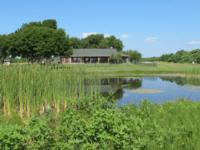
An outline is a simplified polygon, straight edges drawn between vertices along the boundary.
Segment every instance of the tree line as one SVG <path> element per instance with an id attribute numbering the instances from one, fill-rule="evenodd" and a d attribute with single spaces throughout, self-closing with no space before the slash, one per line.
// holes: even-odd
<path id="1" fill-rule="evenodd" d="M 181 63 L 195 63 L 200 64 L 200 49 L 195 49 L 191 51 L 181 50 L 177 51 L 176 53 L 164 54 L 159 57 L 154 57 L 148 58 L 145 60 L 154 61 L 162 61 L 166 62 Z"/>
<path id="2" fill-rule="evenodd" d="M 193 63 L 191 62 L 198 63 L 199 65 L 200 61 L 200 49 L 194 49 L 196 50 L 189 51 L 181 50 L 177 52 L 174 55 L 173 53 L 169 54 L 162 55 L 160 58 L 161 61 L 173 62 L 176 63 Z"/>
<path id="3" fill-rule="evenodd" d="M 102 34 L 91 35 L 84 38 L 70 37 L 68 35 L 62 28 L 58 28 L 57 21 L 52 19 L 41 21 L 28 23 L 24 24 L 18 29 L 14 32 L 6 35 L 0 35 L 0 58 L 1 62 L 8 58 L 15 58 L 17 57 L 26 59 L 31 62 L 39 61 L 44 59 L 48 59 L 54 56 L 70 56 L 72 53 L 72 49 L 87 48 L 114 48 L 121 54 L 116 54 L 121 58 L 122 52 L 124 46 L 122 41 L 114 36 L 106 37 Z M 135 52 L 130 51 L 131 57 Z"/>

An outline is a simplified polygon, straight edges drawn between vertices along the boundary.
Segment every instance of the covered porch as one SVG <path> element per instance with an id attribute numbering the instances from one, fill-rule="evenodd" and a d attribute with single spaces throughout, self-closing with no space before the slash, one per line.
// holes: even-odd
<path id="1" fill-rule="evenodd" d="M 71 63 L 110 63 L 110 57 L 71 57 Z"/>

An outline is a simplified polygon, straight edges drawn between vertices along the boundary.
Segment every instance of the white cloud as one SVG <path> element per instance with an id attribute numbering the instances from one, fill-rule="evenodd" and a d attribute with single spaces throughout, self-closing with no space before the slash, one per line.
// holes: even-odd
<path id="1" fill-rule="evenodd" d="M 157 37 L 148 37 L 144 39 L 144 42 L 146 43 L 153 44 L 151 43 L 156 43 L 158 39 Z"/>
<path id="2" fill-rule="evenodd" d="M 82 33 L 82 38 L 85 38 L 91 35 L 95 35 L 99 33 L 96 32 L 86 32 Z M 110 37 L 111 35 L 107 33 L 106 34 L 105 32 L 104 37 Z"/>
<path id="3" fill-rule="evenodd" d="M 123 34 L 122 33 L 121 38 L 126 39 L 130 36 L 127 34 Z"/>
<path id="4" fill-rule="evenodd" d="M 95 32 L 84 32 L 86 33 L 82 33 L 82 37 L 85 38 L 91 35 L 94 35 L 98 33 Z"/>
<path id="5" fill-rule="evenodd" d="M 106 33 L 105 35 L 104 33 L 104 37 L 110 37 L 111 35 Z"/>
<path id="6" fill-rule="evenodd" d="M 186 44 L 193 45 L 200 45 L 200 41 L 196 41 L 194 40 L 189 42 Z"/>

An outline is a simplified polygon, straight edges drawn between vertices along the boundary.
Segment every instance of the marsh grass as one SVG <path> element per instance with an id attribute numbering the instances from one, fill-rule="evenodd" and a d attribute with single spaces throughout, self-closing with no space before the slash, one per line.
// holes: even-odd
<path id="1" fill-rule="evenodd" d="M 22 65 L 0 66 L 0 112 L 7 116 L 10 116 L 17 113 L 21 118 L 28 117 L 28 118 L 35 114 L 39 114 L 40 115 L 46 112 L 51 111 L 58 113 L 70 107 L 82 108 L 95 103 L 99 99 L 96 97 L 100 96 L 99 87 L 100 78 L 104 76 L 132 76 L 142 74 L 148 75 L 155 74 L 171 74 L 169 75 L 177 74 L 186 75 L 191 82 L 195 82 L 199 79 L 200 69 L 200 65 L 185 64 L 163 63 L 158 62 L 156 66 L 150 66 L 138 64 L 120 64 L 116 65 L 110 64 L 97 64 L 75 65 L 51 65 L 43 66 L 35 64 L 36 65 Z M 192 77 L 196 77 L 195 79 Z"/>
<path id="2" fill-rule="evenodd" d="M 50 110 L 58 113 L 63 110 L 67 109 L 67 107 L 75 107 L 79 108 L 81 103 L 83 99 L 92 97 L 94 100 L 96 96 L 97 98 L 98 91 L 96 86 L 98 81 L 98 76 L 94 75 L 86 74 L 84 70 L 80 66 L 72 67 L 68 66 L 62 67 L 43 66 L 37 65 L 16 65 L 7 67 L 3 66 L 0 66 L 0 108 L 3 113 L 8 116 L 14 113 L 18 113 L 22 117 L 29 117 L 34 114 L 42 114 Z"/>

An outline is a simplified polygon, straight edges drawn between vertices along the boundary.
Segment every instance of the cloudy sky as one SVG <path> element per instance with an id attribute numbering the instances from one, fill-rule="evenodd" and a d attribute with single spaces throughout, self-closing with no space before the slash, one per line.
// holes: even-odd
<path id="1" fill-rule="evenodd" d="M 126 49 L 135 49 L 141 52 L 145 57 L 150 56 L 158 56 L 164 53 L 170 53 L 182 49 L 190 50 L 196 48 L 200 48 L 200 0 L 15 0 L 1 0 L 0 5 L 0 34 L 4 34 L 11 33 L 21 26 L 21 24 L 31 21 L 36 21 L 50 18 L 58 20 L 58 26 L 64 28 L 67 33 L 71 36 L 85 37 L 91 34 L 103 33 L 107 36 L 114 35 L 123 40 Z"/>

